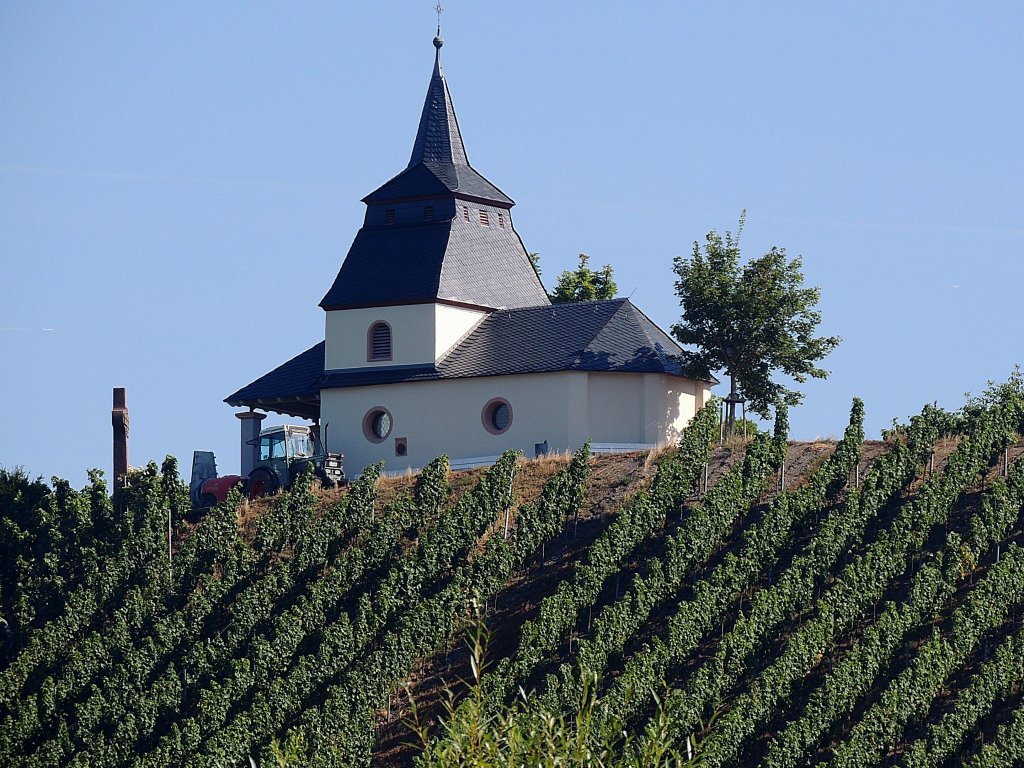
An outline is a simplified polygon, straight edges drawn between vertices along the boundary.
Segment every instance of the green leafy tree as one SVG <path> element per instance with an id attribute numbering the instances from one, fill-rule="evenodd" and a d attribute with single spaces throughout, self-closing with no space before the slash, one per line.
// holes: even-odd
<path id="1" fill-rule="evenodd" d="M 527 254 L 530 262 L 535 270 L 536 274 L 541 277 L 540 256 L 539 252 L 531 252 Z"/>
<path id="2" fill-rule="evenodd" d="M 595 271 L 589 268 L 589 256 L 580 252 L 578 265 L 575 270 L 562 272 L 558 278 L 554 292 L 550 296 L 552 303 L 564 303 L 601 300 L 614 298 L 618 290 L 613 278 L 611 266 L 605 265 L 602 269 Z"/>
<path id="3" fill-rule="evenodd" d="M 683 311 L 681 319 L 671 330 L 680 344 L 697 346 L 691 362 L 705 371 L 725 371 L 730 380 L 729 428 L 735 423 L 735 404 L 744 398 L 752 411 L 767 419 L 770 407 L 780 404 L 797 405 L 803 396 L 771 378 L 777 370 L 801 383 L 809 377 L 826 378 L 829 372 L 815 365 L 840 344 L 839 336 L 814 337 L 822 318 L 815 308 L 821 295 L 818 287 L 805 287 L 800 256 L 788 261 L 784 250 L 773 246 L 767 254 L 741 265 L 740 238 L 746 213 L 742 213 L 736 237 L 727 232 L 724 238 L 713 230 L 707 234 L 703 248 L 695 241 L 692 256 L 674 259 L 675 286 Z"/>

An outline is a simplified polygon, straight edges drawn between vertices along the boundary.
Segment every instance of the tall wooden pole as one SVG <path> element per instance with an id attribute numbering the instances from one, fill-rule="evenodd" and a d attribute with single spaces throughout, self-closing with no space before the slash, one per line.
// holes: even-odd
<path id="1" fill-rule="evenodd" d="M 113 438 L 113 494 L 116 499 L 124 485 L 128 470 L 128 454 L 129 420 L 126 402 L 126 388 L 113 388 L 113 401 L 112 416 Z"/>

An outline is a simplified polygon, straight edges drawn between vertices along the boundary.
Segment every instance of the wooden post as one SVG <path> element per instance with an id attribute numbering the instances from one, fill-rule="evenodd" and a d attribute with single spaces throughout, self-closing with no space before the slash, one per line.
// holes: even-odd
<path id="1" fill-rule="evenodd" d="M 505 514 L 504 539 L 507 540 L 509 535 L 510 513 L 511 506 L 514 502 L 513 490 L 514 474 L 510 476 L 508 492 L 508 506 L 506 507 Z"/>
<path id="2" fill-rule="evenodd" d="M 128 459 L 129 420 L 126 402 L 126 389 L 122 387 L 113 388 L 112 426 L 113 430 L 113 495 L 116 502 L 125 484 L 129 466 Z"/>

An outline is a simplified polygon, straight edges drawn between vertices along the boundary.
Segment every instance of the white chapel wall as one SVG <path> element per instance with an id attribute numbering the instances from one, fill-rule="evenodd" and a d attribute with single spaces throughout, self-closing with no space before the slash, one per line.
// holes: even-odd
<path id="1" fill-rule="evenodd" d="M 487 315 L 487 312 L 437 303 L 433 305 L 435 316 L 435 335 L 434 360 L 438 359 L 446 353 Z"/>
<path id="2" fill-rule="evenodd" d="M 354 476 L 369 464 L 384 460 L 387 471 L 421 467 L 443 452 L 453 459 L 496 455 L 508 449 L 517 449 L 532 458 L 535 444 L 547 441 L 553 450 L 576 449 L 586 437 L 570 439 L 569 423 L 586 421 L 586 373 L 563 372 L 552 374 L 535 374 L 412 382 L 366 387 L 321 390 L 321 424 L 328 424 L 329 450 L 344 452 L 347 471 Z M 513 413 L 511 427 L 501 435 L 490 434 L 482 424 L 481 413 L 488 401 L 495 397 L 507 399 Z M 393 420 L 392 431 L 382 443 L 373 443 L 363 435 L 363 416 L 376 407 L 386 408 Z M 405 457 L 395 456 L 395 439 L 405 437 L 409 451 Z"/>
<path id="3" fill-rule="evenodd" d="M 689 379 L 659 374 L 650 374 L 646 386 L 649 393 L 646 404 L 646 415 L 647 427 L 657 439 L 649 442 L 675 441 L 709 396 L 704 393 L 709 392 L 707 383 Z"/>
<path id="4" fill-rule="evenodd" d="M 709 385 L 703 382 L 656 373 L 590 372 L 588 376 L 588 392 L 587 405 L 589 437 L 595 442 L 659 444 L 675 440 L 710 395 Z"/>
<path id="5" fill-rule="evenodd" d="M 326 311 L 325 324 L 325 368 L 332 369 L 433 363 L 478 323 L 485 313 L 441 304 L 422 304 Z M 367 331 L 377 321 L 386 321 L 392 328 L 392 359 L 385 361 L 367 361 Z"/>
<path id="6" fill-rule="evenodd" d="M 662 443 L 675 439 L 708 397 L 709 384 L 661 374 L 590 373 L 571 371 L 564 372 L 412 382 L 378 386 L 322 390 L 321 395 L 321 424 L 328 424 L 329 449 L 345 453 L 347 470 L 354 476 L 369 464 L 384 460 L 387 471 L 421 467 L 443 452 L 453 459 L 494 456 L 512 447 L 532 457 L 535 444 L 547 441 L 551 450 L 575 450 L 587 440 L 599 443 Z M 513 420 L 507 432 L 498 436 L 486 431 L 481 418 L 483 407 L 493 398 L 504 398 L 512 406 Z M 368 412 L 379 407 L 387 409 L 393 421 L 392 431 L 383 442 L 373 443 L 363 434 L 363 419 Z M 405 457 L 395 456 L 395 439 L 406 438 L 408 451 Z"/>
<path id="7" fill-rule="evenodd" d="M 645 429 L 645 401 L 648 395 L 644 375 L 606 372 L 590 372 L 588 376 L 588 416 L 589 438 L 596 442 L 607 443 L 636 443 L 657 442 L 649 439 Z"/>

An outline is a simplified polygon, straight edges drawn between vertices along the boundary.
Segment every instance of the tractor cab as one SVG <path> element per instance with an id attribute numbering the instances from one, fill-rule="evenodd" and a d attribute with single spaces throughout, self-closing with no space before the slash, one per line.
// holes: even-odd
<path id="1" fill-rule="evenodd" d="M 248 491 L 250 496 L 262 496 L 273 492 L 279 488 L 288 487 L 306 470 L 307 465 L 312 464 L 316 475 L 324 486 L 329 487 L 345 482 L 342 454 L 325 452 L 318 437 L 307 425 L 285 425 L 263 429 L 254 444 L 258 443 L 258 461 L 249 476 Z"/>

